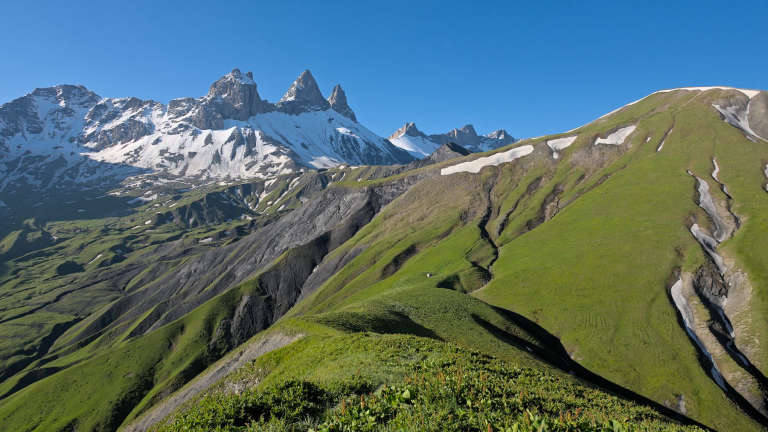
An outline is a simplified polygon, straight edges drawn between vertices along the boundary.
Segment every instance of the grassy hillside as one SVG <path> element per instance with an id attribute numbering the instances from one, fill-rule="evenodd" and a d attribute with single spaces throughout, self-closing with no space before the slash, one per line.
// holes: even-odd
<path id="1" fill-rule="evenodd" d="M 522 431 L 566 430 L 615 431 L 644 430 L 703 430 L 693 426 L 682 426 L 649 409 L 617 398 L 559 375 L 498 360 L 479 352 L 421 337 L 357 333 L 327 337 L 308 337 L 285 348 L 269 353 L 222 381 L 169 422 L 159 425 L 158 431 L 205 430 L 301 430 L 334 431 L 352 430 L 465 431 L 509 430 Z M 255 380 L 259 381 L 258 387 L 239 390 Z"/>

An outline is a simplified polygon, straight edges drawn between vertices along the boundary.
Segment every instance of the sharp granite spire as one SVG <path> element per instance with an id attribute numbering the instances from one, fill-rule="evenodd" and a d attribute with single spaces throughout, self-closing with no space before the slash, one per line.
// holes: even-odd
<path id="1" fill-rule="evenodd" d="M 305 70 L 293 83 L 277 104 L 277 110 L 291 114 L 297 114 L 302 112 L 324 110 L 329 108 L 330 104 L 323 96 L 314 78 L 309 70 Z"/>
<path id="2" fill-rule="evenodd" d="M 328 99 L 328 104 L 329 102 L 331 108 L 337 112 L 357 122 L 355 114 L 348 104 L 345 92 L 344 91 L 341 86 L 337 84 L 333 89 L 331 95 Z"/>

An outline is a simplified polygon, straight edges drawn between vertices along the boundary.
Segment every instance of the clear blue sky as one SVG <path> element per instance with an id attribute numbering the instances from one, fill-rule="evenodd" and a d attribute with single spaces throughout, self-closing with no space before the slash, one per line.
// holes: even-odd
<path id="1" fill-rule="evenodd" d="M 409 120 L 428 133 L 442 132 L 472 122 L 480 133 L 503 127 L 516 136 L 534 136 L 571 129 L 659 88 L 701 85 L 720 85 L 768 89 L 768 1 L 679 1 L 649 2 L 529 1 L 525 2 L 415 1 L 315 1 L 173 2 L 169 1 L 91 2 L 78 1 L 34 2 L 8 0 L 0 18 L 3 42 L 0 57 L 0 101 L 6 102 L 35 88 L 61 83 L 83 84 L 103 96 L 134 96 L 165 101 L 176 97 L 204 95 L 211 82 L 235 67 L 253 71 L 261 96 L 275 102 L 304 68 L 311 69 L 326 96 L 334 84 L 341 83 L 361 123 L 385 136 Z"/>

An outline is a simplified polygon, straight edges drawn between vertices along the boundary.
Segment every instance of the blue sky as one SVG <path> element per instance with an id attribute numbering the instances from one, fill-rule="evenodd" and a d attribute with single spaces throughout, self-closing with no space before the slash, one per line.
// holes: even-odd
<path id="1" fill-rule="evenodd" d="M 61 83 L 83 84 L 103 96 L 134 96 L 164 101 L 181 96 L 202 96 L 213 81 L 235 67 L 253 72 L 262 97 L 275 102 L 303 69 L 310 68 L 326 96 L 337 82 L 343 86 L 360 121 L 375 132 L 386 136 L 407 121 L 415 121 L 424 132 L 437 133 L 472 122 L 480 133 L 503 127 L 516 136 L 535 136 L 571 129 L 657 89 L 683 86 L 716 85 L 768 89 L 768 1 L 571 2 L 567 1 L 491 2 L 448 1 L 422 2 L 412 0 L 379 2 L 353 1 L 198 2 L 194 1 L 67 2 L 6 2 L 0 22 L 4 40 L 0 62 L 0 101 L 5 102 L 40 87 Z"/>

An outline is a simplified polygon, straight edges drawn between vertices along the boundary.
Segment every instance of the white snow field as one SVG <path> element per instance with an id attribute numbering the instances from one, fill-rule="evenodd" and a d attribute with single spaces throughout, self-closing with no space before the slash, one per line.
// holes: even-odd
<path id="1" fill-rule="evenodd" d="M 625 127 L 621 128 L 607 136 L 606 138 L 597 138 L 594 145 L 604 144 L 609 145 L 622 145 L 625 141 L 628 136 L 633 133 L 636 128 L 635 124 Z"/>
<path id="2" fill-rule="evenodd" d="M 558 160 L 559 156 L 559 152 L 573 144 L 573 143 L 579 136 L 572 136 L 570 137 L 566 137 L 550 140 L 549 139 L 546 143 L 550 148 L 553 152 L 553 158 Z"/>
<path id="3" fill-rule="evenodd" d="M 427 138 L 420 136 L 414 136 L 403 134 L 399 137 L 390 139 L 390 142 L 396 146 L 406 151 L 413 156 L 420 159 L 430 155 L 432 153 L 439 147 L 439 144 Z"/>
<path id="4" fill-rule="evenodd" d="M 483 168 L 487 166 L 495 166 L 509 162 L 532 153 L 534 149 L 532 145 L 526 145 L 518 147 L 502 152 L 470 161 L 461 163 L 441 169 L 441 175 L 449 175 L 462 172 L 477 173 Z"/>

